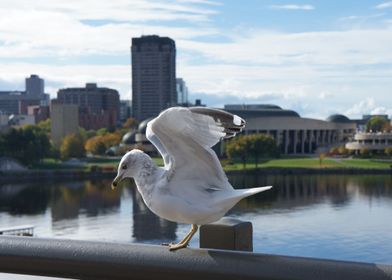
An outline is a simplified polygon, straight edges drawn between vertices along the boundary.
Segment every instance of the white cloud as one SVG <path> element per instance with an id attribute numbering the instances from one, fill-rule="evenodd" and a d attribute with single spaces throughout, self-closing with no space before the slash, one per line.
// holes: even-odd
<path id="1" fill-rule="evenodd" d="M 286 5 L 271 5 L 270 8 L 275 9 L 292 10 L 307 10 L 305 11 L 314 10 L 315 8 L 315 7 L 311 5 L 304 5 L 292 4 L 288 4 Z"/>
<path id="2" fill-rule="evenodd" d="M 106 1 L 102 0 L 66 1 L 40 0 L 2 0 L 0 4 L 0 59 L 4 59 L 0 72 L 4 86 L 20 85 L 29 74 L 36 73 L 45 79 L 48 91 L 55 97 L 58 88 L 73 86 L 82 86 L 87 82 L 96 82 L 100 85 L 118 89 L 122 98 L 130 98 L 131 82 L 131 67 L 128 59 L 121 65 L 88 65 L 87 61 L 80 65 L 53 65 L 52 57 L 62 59 L 62 64 L 67 63 L 67 59 L 88 61 L 86 55 L 106 56 L 106 61 L 112 56 L 129 57 L 131 38 L 146 34 L 154 34 L 172 37 L 176 42 L 178 52 L 177 59 L 177 75 L 185 79 L 191 91 L 217 96 L 225 96 L 229 102 L 231 97 L 240 96 L 253 102 L 274 103 L 287 108 L 298 108 L 313 116 L 348 111 L 353 114 L 375 110 L 382 111 L 382 107 L 376 105 L 366 108 L 364 104 L 352 105 L 372 94 L 378 98 L 377 103 L 387 108 L 392 106 L 389 96 L 392 85 L 392 53 L 390 49 L 392 42 L 392 29 L 352 29 L 348 30 L 293 33 L 283 33 L 254 29 L 250 31 L 245 29 L 221 30 L 214 26 L 213 17 L 217 14 L 222 3 L 208 0 L 180 0 L 164 1 L 126 0 Z M 43 57 L 49 62 L 41 64 L 8 62 L 15 58 L 19 61 L 35 58 Z M 217 43 L 197 40 L 199 36 L 223 36 L 228 39 Z M 361 19 L 352 15 L 350 20 Z M 315 9 L 311 6 L 304 9 Z"/>
<path id="3" fill-rule="evenodd" d="M 370 97 L 367 98 L 363 100 L 362 100 L 355 104 L 349 109 L 345 112 L 347 115 L 352 116 L 359 117 L 363 115 L 374 114 L 386 114 L 390 116 L 392 115 L 392 109 L 381 106 L 379 106 L 376 102 L 374 98 Z"/>
<path id="4" fill-rule="evenodd" d="M 380 9 L 392 8 L 392 1 L 388 1 L 390 2 L 385 2 L 377 5 L 376 7 L 375 5 L 375 8 Z"/>

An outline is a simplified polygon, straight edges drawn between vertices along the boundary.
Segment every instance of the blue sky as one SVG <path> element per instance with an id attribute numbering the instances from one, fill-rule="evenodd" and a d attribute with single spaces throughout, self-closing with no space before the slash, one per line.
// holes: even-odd
<path id="1" fill-rule="evenodd" d="M 203 0 L 179 0 L 163 1 L 141 0 L 34 0 L 1 0 L 0 8 L 0 90 L 23 90 L 24 78 L 34 73 L 44 78 L 46 83 L 46 91 L 55 97 L 58 89 L 63 87 L 82 86 L 87 82 L 95 82 L 99 85 L 118 89 L 122 99 L 131 99 L 131 80 L 130 51 L 131 38 L 143 35 L 156 34 L 173 38 L 177 47 L 177 76 L 185 79 L 189 88 L 191 99 L 200 98 L 209 106 L 220 106 L 231 103 L 270 103 L 295 110 L 305 117 L 325 118 L 334 113 L 342 113 L 354 118 L 373 113 L 392 114 L 392 48 L 392 1 L 362 0 L 329 1 Z"/>

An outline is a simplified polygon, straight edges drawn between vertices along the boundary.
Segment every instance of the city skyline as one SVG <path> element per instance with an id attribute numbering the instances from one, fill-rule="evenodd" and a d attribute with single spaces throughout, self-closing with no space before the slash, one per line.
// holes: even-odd
<path id="1" fill-rule="evenodd" d="M 6 0 L 0 8 L 0 60 L 3 66 L 0 72 L 0 90 L 22 90 L 24 78 L 34 72 L 45 80 L 46 91 L 54 98 L 60 88 L 80 86 L 90 82 L 119 90 L 121 99 L 131 99 L 131 68 L 129 54 L 132 37 L 154 34 L 174 38 L 177 48 L 177 77 L 182 77 L 188 85 L 190 102 L 199 97 L 209 106 L 220 106 L 232 103 L 268 103 L 294 110 L 306 117 L 325 118 L 334 113 L 341 113 L 355 119 L 363 114 L 392 114 L 392 102 L 389 97 L 392 89 L 392 54 L 389 49 L 392 44 L 392 1 L 386 1 L 289 1 L 227 1 L 190 0 L 162 1 L 69 1 L 65 2 L 16 0 L 11 2 Z"/>

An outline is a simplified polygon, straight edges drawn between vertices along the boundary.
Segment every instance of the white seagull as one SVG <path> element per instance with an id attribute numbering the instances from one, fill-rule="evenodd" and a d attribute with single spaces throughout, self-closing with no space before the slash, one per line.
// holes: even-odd
<path id="1" fill-rule="evenodd" d="M 148 155 L 141 150 L 135 149 L 128 152 L 122 157 L 118 169 L 118 173 L 112 184 L 113 189 L 125 178 L 134 178 L 137 188 L 146 204 L 151 211 L 160 217 L 175 222 L 193 224 L 190 231 L 178 244 L 169 244 L 169 249 L 174 250 L 186 247 L 200 225 L 207 224 L 218 220 L 241 199 L 260 192 L 270 189 L 271 186 L 235 190 L 229 182 L 215 153 L 211 148 L 221 140 L 235 136 L 245 126 L 245 122 L 242 118 L 222 110 L 200 107 L 185 108 L 181 107 L 173 107 L 162 112 L 147 124 L 146 136 L 162 155 L 164 162 L 164 167 L 158 167 Z"/>

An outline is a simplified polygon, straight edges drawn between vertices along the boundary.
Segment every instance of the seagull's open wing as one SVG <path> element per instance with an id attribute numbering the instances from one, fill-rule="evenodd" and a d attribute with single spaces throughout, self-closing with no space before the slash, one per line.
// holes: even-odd
<path id="1" fill-rule="evenodd" d="M 169 172 L 175 172 L 176 176 L 186 179 L 196 179 L 202 176 L 211 178 L 211 182 L 215 181 L 227 180 L 219 161 L 216 155 L 211 148 L 222 139 L 232 137 L 244 127 L 245 121 L 239 117 L 221 110 L 199 107 L 189 108 L 175 107 L 163 111 L 159 116 L 148 123 L 146 135 L 149 140 L 155 145 L 164 158 L 165 166 Z"/>

